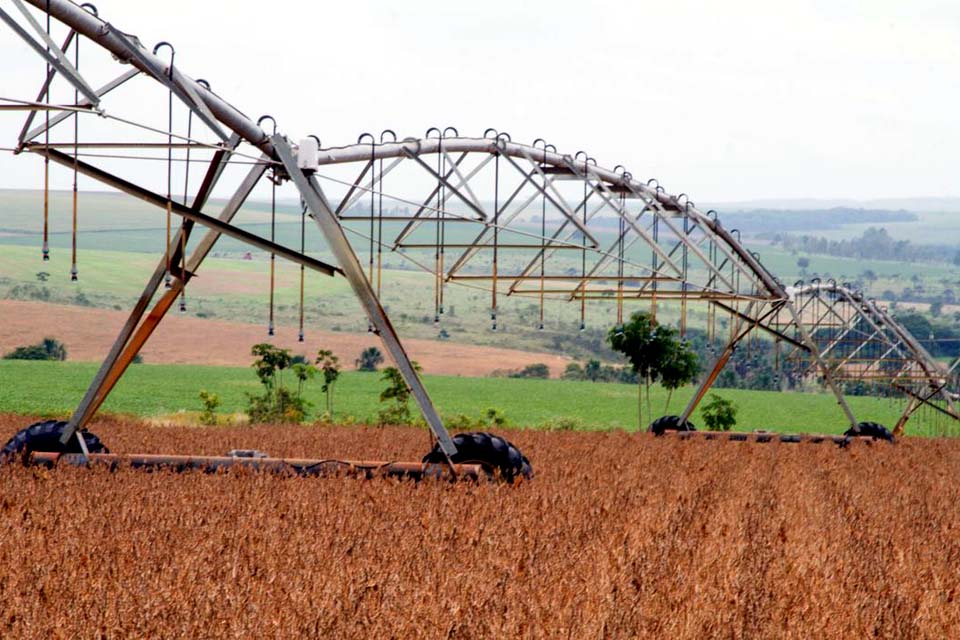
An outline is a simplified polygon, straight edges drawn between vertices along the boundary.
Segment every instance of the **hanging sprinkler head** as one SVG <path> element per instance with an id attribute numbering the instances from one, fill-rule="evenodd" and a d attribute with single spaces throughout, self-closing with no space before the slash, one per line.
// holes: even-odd
<path id="1" fill-rule="evenodd" d="M 274 326 L 272 322 L 268 325 L 268 335 L 270 336 L 274 336 L 275 334 Z"/>
<path id="2" fill-rule="evenodd" d="M 305 338 L 304 337 L 304 332 L 302 331 L 300 331 L 298 335 L 298 342 L 303 343 Z"/>
<path id="3" fill-rule="evenodd" d="M 165 275 L 165 288 L 168 288 L 166 289 L 172 288 L 172 280 L 171 275 L 168 271 Z"/>
<path id="4" fill-rule="evenodd" d="M 368 333 L 373 333 L 373 327 L 371 323 L 368 323 L 368 327 L 367 329 Z"/>
<path id="5" fill-rule="evenodd" d="M 579 330 L 580 332 L 584 332 L 585 330 L 585 323 L 583 322 L 581 322 L 579 326 Z"/>
<path id="6" fill-rule="evenodd" d="M 185 298 L 182 294 L 180 300 L 179 305 L 179 309 L 180 313 L 185 313 L 187 309 L 186 305 Z"/>
<path id="7" fill-rule="evenodd" d="M 539 331 L 543 331 L 544 329 L 544 325 L 541 321 L 541 323 L 539 323 L 538 328 Z"/>
<path id="8" fill-rule="evenodd" d="M 42 255 L 42 261 L 49 261 L 49 252 L 50 254 L 48 242 L 46 240 L 43 242 Z"/>
<path id="9" fill-rule="evenodd" d="M 78 281 L 78 270 L 75 264 L 71 268 L 71 281 L 75 282 Z"/>
<path id="10" fill-rule="evenodd" d="M 435 314 L 434 320 L 433 322 L 435 326 L 439 325 L 440 321 L 439 313 L 437 314 Z"/>

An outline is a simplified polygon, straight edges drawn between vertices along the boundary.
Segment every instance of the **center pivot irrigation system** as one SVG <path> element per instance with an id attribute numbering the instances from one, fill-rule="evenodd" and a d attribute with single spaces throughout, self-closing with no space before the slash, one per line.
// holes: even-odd
<path id="1" fill-rule="evenodd" d="M 429 130 L 423 138 L 400 139 L 391 131 L 361 135 L 355 144 L 325 148 L 314 135 L 292 143 L 269 115 L 252 120 L 214 92 L 209 82 L 186 76 L 171 45 L 164 41 L 151 48 L 99 17 L 94 7 L 61 0 L 8 0 L 0 18 L 36 54 L 45 70 L 37 95 L 0 98 L 0 110 L 27 114 L 13 151 L 42 157 L 46 193 L 52 163 L 73 174 L 73 255 L 71 277 L 76 280 L 77 176 L 82 176 L 156 206 L 168 229 L 162 257 L 70 422 L 36 424 L 19 433 L 4 450 L 39 463 L 117 461 L 85 427 L 176 300 L 184 309 L 186 288 L 221 235 L 269 252 L 271 280 L 269 333 L 273 335 L 274 258 L 279 256 L 301 265 L 301 341 L 303 336 L 303 280 L 306 269 L 348 280 L 376 333 L 408 384 L 436 441 L 422 463 L 369 463 L 264 459 L 255 452 L 236 452 L 225 458 L 135 456 L 124 458 L 134 466 L 215 467 L 238 463 L 314 474 L 336 468 L 419 476 L 429 473 L 473 476 L 493 469 L 509 479 L 530 475 L 530 464 L 510 443 L 489 433 L 449 436 L 381 303 L 385 257 L 402 260 L 432 275 L 434 321 L 443 321 L 446 293 L 451 286 L 472 287 L 490 296 L 490 330 L 498 330 L 498 309 L 510 299 L 525 298 L 539 309 L 538 329 L 544 329 L 545 302 L 558 299 L 578 304 L 581 330 L 596 305 L 615 305 L 617 324 L 623 326 L 625 309 L 647 304 L 653 313 L 678 313 L 680 332 L 686 333 L 689 301 L 705 303 L 706 331 L 716 359 L 683 413 L 654 421 L 654 431 L 693 431 L 688 420 L 735 350 L 758 332 L 771 336 L 785 377 L 824 384 L 834 394 L 852 435 L 885 436 L 887 428 L 857 419 L 842 394 L 850 383 L 884 389 L 906 400 L 896 431 L 924 406 L 955 421 L 959 418 L 948 372 L 880 306 L 849 286 L 815 281 L 785 287 L 741 242 L 738 231 L 724 228 L 713 211 L 701 212 L 685 195 L 670 195 L 655 180 L 639 181 L 621 166 L 605 170 L 587 153 L 564 154 L 540 139 L 529 145 L 513 142 L 509 135 L 489 128 L 482 137 L 462 137 L 455 128 Z M 275 209 L 277 187 L 292 185 L 303 204 L 302 226 L 309 216 L 326 242 L 333 265 L 307 254 L 303 226 L 299 249 L 277 243 L 273 216 L 269 240 L 240 228 L 232 222 L 256 186 L 268 179 Z M 240 168 L 239 185 L 215 216 L 207 202 L 224 174 Z M 153 98 L 166 124 L 149 124 L 123 111 L 142 115 Z M 45 196 L 43 258 L 48 256 L 48 200 Z M 204 167 L 198 188 L 189 190 L 193 166 Z M 51 97 L 58 91 L 73 97 L 57 102 Z"/>

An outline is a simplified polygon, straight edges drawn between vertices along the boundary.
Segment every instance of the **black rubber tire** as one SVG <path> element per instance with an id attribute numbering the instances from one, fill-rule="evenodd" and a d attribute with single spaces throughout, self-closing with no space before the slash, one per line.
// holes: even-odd
<path id="1" fill-rule="evenodd" d="M 59 440 L 67 423 L 63 421 L 48 420 L 36 423 L 16 433 L 6 444 L 0 452 L 0 463 L 21 458 L 34 451 L 57 453 L 82 453 L 78 440 L 72 437 L 65 446 Z M 109 453 L 109 449 L 105 446 L 96 435 L 87 431 L 82 432 L 89 453 Z"/>
<path id="2" fill-rule="evenodd" d="M 458 451 L 451 459 L 454 464 L 481 464 L 490 478 L 498 478 L 512 484 L 516 478 L 532 479 L 534 474 L 530 462 L 512 443 L 501 437 L 485 432 L 470 432 L 453 435 L 452 439 Z M 446 463 L 446 459 L 438 444 L 424 457 L 421 462 L 437 464 Z"/>
<path id="3" fill-rule="evenodd" d="M 890 430 L 881 424 L 874 422 L 860 422 L 858 425 L 860 429 L 858 433 L 851 428 L 844 433 L 845 437 L 864 436 L 871 437 L 877 440 L 882 440 L 890 442 L 894 442 L 895 438 Z"/>
<path id="4" fill-rule="evenodd" d="M 690 421 L 682 422 L 680 416 L 663 416 L 655 420 L 649 425 L 648 430 L 656 435 L 662 435 L 667 431 L 696 431 L 695 427 Z"/>

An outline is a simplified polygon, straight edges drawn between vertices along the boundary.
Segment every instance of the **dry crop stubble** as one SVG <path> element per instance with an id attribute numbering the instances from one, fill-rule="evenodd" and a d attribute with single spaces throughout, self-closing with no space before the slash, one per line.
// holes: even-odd
<path id="1" fill-rule="evenodd" d="M 952 481 L 960 470 L 960 442 L 909 438 L 894 447 L 686 442 L 618 432 L 597 433 L 513 431 L 506 434 L 533 460 L 538 477 L 519 486 L 293 478 L 235 472 L 213 475 L 69 469 L 0 468 L 0 636 L 7 637 L 214 637 L 303 635 L 309 637 L 736 637 L 955 637 L 960 630 L 957 490 Z M 114 451 L 219 454 L 234 446 L 257 447 L 276 455 L 416 460 L 428 449 L 424 430 L 277 426 L 204 429 L 148 426 L 107 418 L 92 427 Z M 22 417 L 0 416 L 3 438 L 25 424 Z"/>

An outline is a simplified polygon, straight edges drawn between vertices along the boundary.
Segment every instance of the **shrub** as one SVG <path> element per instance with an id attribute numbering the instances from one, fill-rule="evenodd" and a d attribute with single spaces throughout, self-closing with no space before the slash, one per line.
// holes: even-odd
<path id="1" fill-rule="evenodd" d="M 381 381 L 387 382 L 387 386 L 380 394 L 379 401 L 388 405 L 378 412 L 378 424 L 382 425 L 391 424 L 411 424 L 412 416 L 408 404 L 409 399 L 412 392 L 397 367 L 386 367 L 381 376 Z M 412 362 L 414 370 L 419 373 L 422 369 L 416 362 Z"/>
<path id="2" fill-rule="evenodd" d="M 549 378 L 550 374 L 548 365 L 541 363 L 534 363 L 524 367 L 523 369 L 510 373 L 508 377 L 513 378 L 530 378 L 545 379 Z"/>
<path id="3" fill-rule="evenodd" d="M 216 409 L 220 406 L 220 400 L 218 395 L 202 389 L 199 393 L 199 397 L 203 405 L 203 409 L 200 415 L 200 422 L 205 425 L 217 425 Z"/>
<path id="4" fill-rule="evenodd" d="M 484 410 L 481 418 L 487 427 L 502 427 L 506 426 L 508 422 L 506 417 L 499 409 L 490 407 Z"/>
<path id="5" fill-rule="evenodd" d="M 383 355 L 377 347 L 369 347 L 363 351 L 355 362 L 356 368 L 361 371 L 376 371 L 379 365 L 383 363 L 384 361 Z"/>
<path id="6" fill-rule="evenodd" d="M 736 423 L 736 419 L 737 409 L 733 402 L 725 399 L 715 394 L 711 394 L 710 401 L 701 408 L 704 423 L 709 431 L 729 431 Z"/>
<path id="7" fill-rule="evenodd" d="M 252 365 L 265 390 L 262 395 L 247 394 L 248 400 L 247 412 L 252 423 L 279 422 L 299 422 L 303 420 L 308 404 L 301 396 L 303 384 L 309 377 L 306 366 L 298 362 L 293 370 L 298 380 L 298 389 L 296 395 L 284 386 L 283 371 L 292 367 L 293 359 L 289 350 L 275 347 L 267 343 L 259 343 L 252 348 L 251 354 L 258 357 Z"/>
<path id="8" fill-rule="evenodd" d="M 66 360 L 67 352 L 63 343 L 51 337 L 46 337 L 40 342 L 34 345 L 25 346 L 19 347 L 4 355 L 2 359 L 17 360 L 33 360 L 62 361 Z"/>
<path id="9" fill-rule="evenodd" d="M 541 425 L 540 428 L 548 430 L 561 431 L 571 431 L 583 429 L 583 423 L 579 420 L 575 418 L 565 417 L 560 417 L 549 420 Z"/>
<path id="10" fill-rule="evenodd" d="M 567 364 L 564 372 L 561 377 L 566 380 L 584 380 L 584 371 L 582 366 L 576 362 L 571 362 Z"/>
<path id="11" fill-rule="evenodd" d="M 477 420 L 465 414 L 461 413 L 448 417 L 444 417 L 444 424 L 447 429 L 451 431 L 470 431 L 479 428 Z"/>
<path id="12" fill-rule="evenodd" d="M 508 425 L 508 421 L 505 415 L 498 408 L 487 408 L 474 418 L 462 413 L 444 418 L 444 423 L 447 429 L 453 431 L 463 431 L 480 430 L 492 428 L 500 428 Z"/>

